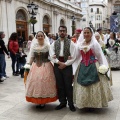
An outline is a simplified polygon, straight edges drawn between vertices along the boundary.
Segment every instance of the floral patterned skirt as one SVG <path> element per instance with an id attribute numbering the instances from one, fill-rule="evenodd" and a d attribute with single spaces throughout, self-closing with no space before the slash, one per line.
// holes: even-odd
<path id="1" fill-rule="evenodd" d="M 80 65 L 79 65 L 75 75 L 74 83 L 73 88 L 73 96 L 74 96 L 73 98 L 74 102 L 78 108 L 99 108 L 106 107 L 108 106 L 108 102 L 114 99 L 113 98 L 110 88 L 110 85 L 108 80 L 106 76 L 104 75 L 100 75 L 102 74 L 98 73 L 100 81 L 99 81 L 88 86 L 83 86 L 79 84 L 78 83 L 77 81 L 79 70 Z M 97 62 L 96 65 L 97 69 L 99 66 L 99 65 Z"/>
<path id="2" fill-rule="evenodd" d="M 26 99 L 29 103 L 30 102 L 38 104 L 43 104 L 56 101 L 57 99 L 57 93 L 56 84 L 53 68 L 52 64 L 49 62 L 45 62 L 47 63 L 43 63 L 39 68 L 36 64 L 37 63 L 33 63 L 31 68 L 27 77 L 26 84 Z"/>
<path id="3" fill-rule="evenodd" d="M 107 58 L 111 68 L 120 68 L 120 47 L 117 52 L 117 53 L 113 50 L 111 50 L 110 54 L 111 53 Z"/>

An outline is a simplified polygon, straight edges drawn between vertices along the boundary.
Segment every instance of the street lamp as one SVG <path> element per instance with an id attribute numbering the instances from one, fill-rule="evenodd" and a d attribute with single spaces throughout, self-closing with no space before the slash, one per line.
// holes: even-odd
<path id="1" fill-rule="evenodd" d="M 95 32 L 95 30 L 91 21 L 89 23 L 90 29 L 91 27 L 94 32 Z"/>
<path id="2" fill-rule="evenodd" d="M 76 20 L 75 16 L 71 16 L 72 22 L 72 27 L 71 25 L 72 29 L 72 36 L 74 34 L 75 28 L 75 18 Z"/>
<path id="3" fill-rule="evenodd" d="M 93 27 L 93 25 L 91 21 L 90 20 L 89 25 L 92 29 Z"/>
<path id="4" fill-rule="evenodd" d="M 33 26 L 33 34 L 35 37 L 35 33 L 36 34 L 34 30 L 34 26 L 37 21 L 35 16 L 37 15 L 38 11 L 38 5 L 35 5 L 32 1 L 32 3 L 27 5 L 28 11 L 30 15 L 30 22 Z"/>
<path id="5" fill-rule="evenodd" d="M 71 16 L 72 21 L 75 21 L 75 16 Z"/>

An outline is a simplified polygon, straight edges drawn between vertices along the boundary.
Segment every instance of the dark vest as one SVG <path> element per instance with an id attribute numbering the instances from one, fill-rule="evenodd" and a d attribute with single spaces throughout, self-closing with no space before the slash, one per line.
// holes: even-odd
<path id="1" fill-rule="evenodd" d="M 66 38 L 64 40 L 64 52 L 63 50 L 64 56 L 64 62 L 66 62 L 67 61 L 69 56 L 71 55 L 70 52 L 70 48 L 71 40 Z M 59 37 L 58 40 L 56 40 L 54 45 L 55 49 L 55 54 L 58 59 L 59 59 L 60 49 L 61 49 L 61 45 L 60 41 L 61 41 Z"/>

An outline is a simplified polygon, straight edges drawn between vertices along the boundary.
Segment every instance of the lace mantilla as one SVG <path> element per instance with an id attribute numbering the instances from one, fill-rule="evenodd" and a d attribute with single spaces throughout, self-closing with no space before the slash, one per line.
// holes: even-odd
<path id="1" fill-rule="evenodd" d="M 41 46 L 37 43 L 34 45 L 33 52 L 41 53 L 39 52 L 48 52 L 49 50 L 49 46 L 50 45 L 46 44 L 42 46 Z"/>

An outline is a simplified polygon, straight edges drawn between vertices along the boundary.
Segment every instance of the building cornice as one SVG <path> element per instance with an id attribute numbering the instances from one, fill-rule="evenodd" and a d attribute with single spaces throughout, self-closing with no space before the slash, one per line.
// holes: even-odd
<path id="1" fill-rule="evenodd" d="M 57 1 L 52 2 L 51 0 L 39 0 L 39 1 L 44 3 L 58 8 L 65 11 L 68 11 L 75 14 L 79 14 L 79 16 L 82 16 L 81 13 L 82 10 L 78 7 L 67 2 L 62 1 L 64 0 L 59 0 L 56 2 Z M 60 4 L 58 4 L 59 1 Z M 62 4 L 62 6 L 59 5 Z M 70 9 L 71 8 L 73 9 Z"/>
<path id="2" fill-rule="evenodd" d="M 0 0 L 1 1 L 3 1 L 11 3 L 13 1 L 11 0 Z"/>
<path id="3" fill-rule="evenodd" d="M 120 5 L 120 1 L 115 1 L 114 5 Z"/>
<path id="4" fill-rule="evenodd" d="M 107 6 L 103 3 L 92 3 L 88 5 L 91 6 L 100 6 L 105 7 Z"/>

